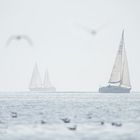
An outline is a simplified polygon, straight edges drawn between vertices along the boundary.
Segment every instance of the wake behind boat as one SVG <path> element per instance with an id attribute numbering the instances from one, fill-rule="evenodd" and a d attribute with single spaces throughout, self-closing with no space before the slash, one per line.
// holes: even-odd
<path id="1" fill-rule="evenodd" d="M 108 81 L 109 85 L 108 86 L 100 87 L 99 90 L 100 93 L 129 93 L 131 89 L 131 85 L 130 81 L 128 65 L 126 53 L 125 49 L 124 38 L 124 30 L 122 33 L 122 36 L 119 48 L 117 54 L 113 68 L 110 78 L 109 83 Z"/>
<path id="2" fill-rule="evenodd" d="M 56 88 L 52 85 L 49 77 L 48 70 L 46 70 L 44 78 L 44 82 L 42 83 L 41 77 L 38 69 L 37 62 L 34 67 L 31 79 L 29 86 L 29 90 L 35 92 L 56 92 Z"/>

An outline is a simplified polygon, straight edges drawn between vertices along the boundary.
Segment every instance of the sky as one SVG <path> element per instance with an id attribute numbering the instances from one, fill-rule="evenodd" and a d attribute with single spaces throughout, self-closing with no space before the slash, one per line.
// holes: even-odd
<path id="1" fill-rule="evenodd" d="M 48 69 L 51 80 L 58 91 L 98 91 L 98 88 L 108 82 L 119 45 L 123 28 L 125 32 L 125 43 L 129 67 L 130 77 L 133 91 L 140 91 L 140 66 L 139 62 L 140 58 L 140 8 L 140 0 L 0 0 L 0 91 L 23 91 L 28 90 L 28 88 L 34 65 L 37 62 L 42 79 L 43 80 L 45 70 Z M 6 49 L 5 44 L 10 36 L 20 34 L 24 34 L 29 36 L 33 42 L 33 48 L 24 40 L 18 42 L 13 40 Z M 103 26 L 99 32 L 94 36 L 82 29 L 81 26 L 88 27 L 88 28 L 97 29 Z"/>

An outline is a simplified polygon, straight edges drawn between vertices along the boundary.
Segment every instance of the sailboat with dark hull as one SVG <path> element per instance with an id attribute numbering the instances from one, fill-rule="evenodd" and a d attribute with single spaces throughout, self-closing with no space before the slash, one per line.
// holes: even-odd
<path id="1" fill-rule="evenodd" d="M 117 54 L 114 65 L 112 71 L 109 81 L 107 86 L 101 87 L 99 88 L 99 92 L 102 93 L 129 93 L 131 89 L 131 85 L 130 81 L 128 65 L 126 53 L 125 49 L 124 36 L 124 30 L 122 33 L 122 36 L 119 48 Z"/>

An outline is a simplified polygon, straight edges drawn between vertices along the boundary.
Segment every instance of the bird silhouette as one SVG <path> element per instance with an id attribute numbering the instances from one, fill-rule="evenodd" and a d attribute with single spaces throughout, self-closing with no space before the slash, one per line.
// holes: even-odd
<path id="1" fill-rule="evenodd" d="M 15 41 L 26 40 L 29 45 L 32 46 L 33 45 L 32 41 L 29 36 L 25 35 L 13 35 L 9 37 L 6 43 L 6 47 L 8 47 L 9 46 L 11 42 L 15 40 Z"/>
<path id="2" fill-rule="evenodd" d="M 112 126 L 121 127 L 122 125 L 122 123 L 120 123 L 112 122 L 111 124 Z"/>
<path id="3" fill-rule="evenodd" d="M 13 118 L 17 118 L 18 114 L 17 116 L 17 112 L 11 112 L 11 117 Z"/>
<path id="4" fill-rule="evenodd" d="M 77 125 L 73 125 L 75 126 L 67 127 L 67 128 L 72 131 L 78 130 L 77 129 Z"/>
<path id="5" fill-rule="evenodd" d="M 95 29 L 85 26 L 79 24 L 78 26 L 83 30 L 84 30 L 94 36 L 98 34 L 106 25 L 99 26 L 97 29 Z"/>
<path id="6" fill-rule="evenodd" d="M 43 120 L 41 120 L 41 124 L 46 124 L 47 122 Z"/>
<path id="7" fill-rule="evenodd" d="M 101 121 L 100 124 L 103 125 L 106 123 L 103 121 Z"/>
<path id="8" fill-rule="evenodd" d="M 61 120 L 65 123 L 70 123 L 71 120 L 67 118 L 62 118 Z"/>

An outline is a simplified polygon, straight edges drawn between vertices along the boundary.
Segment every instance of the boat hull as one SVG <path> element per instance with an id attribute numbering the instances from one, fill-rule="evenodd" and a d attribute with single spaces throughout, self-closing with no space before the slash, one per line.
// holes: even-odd
<path id="1" fill-rule="evenodd" d="M 108 86 L 107 86 L 99 88 L 99 93 L 130 93 L 131 88 L 127 88 L 118 86 L 114 86 L 110 85 Z"/>
<path id="2" fill-rule="evenodd" d="M 50 87 L 48 88 L 30 88 L 29 90 L 32 92 L 56 92 L 56 88 L 54 87 Z"/>

